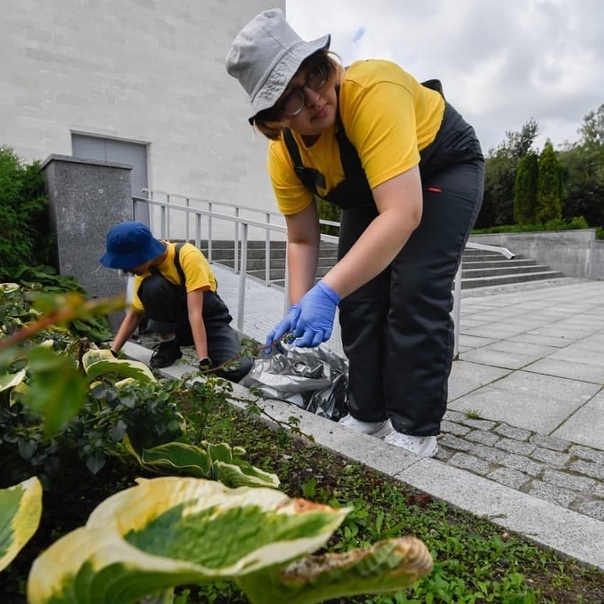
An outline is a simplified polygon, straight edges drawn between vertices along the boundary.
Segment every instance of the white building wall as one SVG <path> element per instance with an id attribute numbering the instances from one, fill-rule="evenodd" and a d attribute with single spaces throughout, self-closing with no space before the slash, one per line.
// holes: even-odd
<path id="1" fill-rule="evenodd" d="M 149 187 L 154 189 L 270 210 L 276 209 L 265 166 L 267 141 L 248 125 L 249 102 L 241 86 L 225 72 L 224 61 L 234 35 L 257 13 L 274 6 L 284 8 L 285 0 L 3 0 L 0 28 L 0 144 L 12 147 L 24 160 L 45 159 L 50 153 L 71 155 L 71 132 L 91 134 L 148 144 Z"/>

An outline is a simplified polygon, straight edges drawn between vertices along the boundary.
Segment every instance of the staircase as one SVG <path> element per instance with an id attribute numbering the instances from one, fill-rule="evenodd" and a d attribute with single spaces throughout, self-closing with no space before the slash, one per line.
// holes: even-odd
<path id="1" fill-rule="evenodd" d="M 563 278 L 563 273 L 552 270 L 547 265 L 539 265 L 536 261 L 519 256 L 509 260 L 497 253 L 469 249 L 464 252 L 462 263 L 462 289 L 497 286 Z M 266 280 L 265 257 L 265 241 L 249 241 L 248 245 L 247 271 L 248 275 L 262 281 Z M 285 242 L 271 242 L 270 247 L 271 266 L 269 272 L 269 281 L 273 286 L 284 287 Z M 212 261 L 233 268 L 234 264 L 233 241 L 213 241 L 212 250 Z M 321 241 L 317 278 L 323 277 L 335 263 L 337 258 L 337 245 Z M 202 242 L 201 249 L 207 256 L 207 242 Z"/>
<path id="2" fill-rule="evenodd" d="M 514 284 L 543 280 L 557 279 L 565 277 L 562 272 L 552 270 L 546 265 L 537 264 L 534 260 L 528 259 L 521 255 L 517 255 L 511 260 L 495 252 L 468 249 L 463 253 L 462 266 L 462 280 L 461 285 L 463 289 Z"/>

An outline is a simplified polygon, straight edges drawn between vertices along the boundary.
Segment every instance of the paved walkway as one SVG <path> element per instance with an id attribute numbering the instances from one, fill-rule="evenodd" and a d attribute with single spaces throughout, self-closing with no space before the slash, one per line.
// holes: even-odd
<path id="1" fill-rule="evenodd" d="M 318 442 L 469 511 L 490 517 L 498 524 L 583 561 L 604 568 L 604 282 L 567 279 L 501 288 L 462 291 L 459 359 L 454 362 L 449 384 L 449 406 L 439 439 L 440 449 L 437 459 L 421 459 L 375 439 L 347 431 L 331 422 L 279 402 L 267 401 L 273 415 L 300 416 L 302 430 L 312 434 Z M 283 292 L 247 279 L 242 333 L 261 341 L 284 312 Z M 238 275 L 215 265 L 220 293 L 236 318 L 238 310 Z M 337 327 L 329 346 L 342 353 Z M 140 356 L 140 347 L 130 345 L 129 353 Z"/>

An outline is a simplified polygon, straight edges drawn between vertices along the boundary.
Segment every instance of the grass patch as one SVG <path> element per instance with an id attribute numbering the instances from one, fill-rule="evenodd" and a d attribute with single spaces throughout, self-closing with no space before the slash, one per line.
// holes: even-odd
<path id="1" fill-rule="evenodd" d="M 305 497 L 318 502 L 339 506 L 351 505 L 355 508 L 329 542 L 327 551 L 342 551 L 367 545 L 386 538 L 412 534 L 422 539 L 430 549 L 435 562 L 434 571 L 410 589 L 395 595 L 348 598 L 347 602 L 386 604 L 390 603 L 425 602 L 594 603 L 604 601 L 604 575 L 543 548 L 521 536 L 510 534 L 487 519 L 471 515 L 360 464 L 346 459 L 328 450 L 292 437 L 286 430 L 271 428 L 257 418 L 248 416 L 227 406 L 214 410 L 211 424 L 206 427 L 204 438 L 214 442 L 224 439 L 245 448 L 250 462 L 266 470 L 277 473 L 282 482 L 280 489 L 292 497 Z M 223 585 L 220 590 L 229 589 L 228 593 L 217 591 L 216 586 L 201 589 L 191 588 L 180 596 L 180 604 L 199 602 L 246 602 L 233 587 Z"/>

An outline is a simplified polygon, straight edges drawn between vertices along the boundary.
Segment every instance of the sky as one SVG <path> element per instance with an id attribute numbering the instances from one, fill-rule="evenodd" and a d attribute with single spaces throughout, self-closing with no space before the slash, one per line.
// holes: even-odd
<path id="1" fill-rule="evenodd" d="M 604 0 L 286 0 L 286 18 L 301 36 L 308 40 L 332 33 L 331 50 L 337 53 L 345 65 L 359 59 L 382 58 L 394 61 L 421 81 L 436 78 L 442 81 L 446 98 L 476 129 L 485 152 L 498 147 L 506 138 L 506 132 L 517 132 L 532 118 L 539 124 L 538 149 L 549 139 L 557 147 L 580 138 L 578 131 L 586 115 L 604 105 Z"/>

